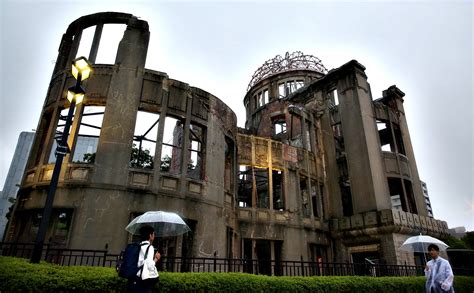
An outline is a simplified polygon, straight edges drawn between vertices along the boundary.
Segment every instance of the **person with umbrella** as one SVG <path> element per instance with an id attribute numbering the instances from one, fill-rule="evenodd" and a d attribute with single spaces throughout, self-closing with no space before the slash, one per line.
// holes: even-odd
<path id="1" fill-rule="evenodd" d="M 159 252 L 154 253 L 154 249 L 152 245 L 155 238 L 155 233 L 154 228 L 149 225 L 142 225 L 139 229 L 141 243 L 140 244 L 140 251 L 138 261 L 138 267 L 141 267 L 135 278 L 129 279 L 127 286 L 127 292 L 142 293 L 151 292 L 151 288 L 155 286 L 158 279 L 158 273 L 156 267 L 156 263 L 160 260 L 161 256 Z"/>
<path id="2" fill-rule="evenodd" d="M 428 261 L 425 267 L 425 275 L 427 279 L 425 286 L 426 288 L 426 292 L 428 293 L 435 292 L 433 293 L 444 292 L 454 292 L 453 286 L 453 281 L 454 277 L 452 269 L 450 263 L 445 259 L 439 256 L 439 252 L 440 248 L 435 244 L 430 244 L 428 247 L 428 252 L 432 259 Z"/>
<path id="3" fill-rule="evenodd" d="M 172 212 L 158 211 L 148 211 L 132 220 L 126 227 L 125 230 L 135 235 L 139 233 L 141 241 L 141 250 L 139 255 L 138 266 L 144 265 L 143 271 L 137 273 L 137 277 L 128 283 L 127 292 L 150 292 L 158 280 L 158 274 L 155 263 L 162 257 L 158 251 L 153 257 L 154 250 L 152 244 L 155 237 L 171 237 L 180 235 L 191 231 L 183 219 L 177 214 Z M 151 253 L 147 253 L 147 249 L 150 249 Z M 145 270 L 145 266 L 150 269 L 147 271 Z"/>

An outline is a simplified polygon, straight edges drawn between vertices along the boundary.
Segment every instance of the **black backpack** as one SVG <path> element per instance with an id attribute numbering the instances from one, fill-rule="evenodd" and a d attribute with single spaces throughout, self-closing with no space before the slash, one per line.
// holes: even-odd
<path id="1" fill-rule="evenodd" d="M 121 252 L 117 261 L 116 268 L 116 272 L 117 270 L 119 276 L 125 278 L 131 279 L 136 277 L 139 270 L 143 268 L 143 265 L 138 267 L 138 262 L 141 245 L 147 245 L 146 243 L 140 244 L 135 242 L 127 245 L 125 249 Z M 148 247 L 146 251 L 145 258 L 146 259 L 149 247 Z"/>

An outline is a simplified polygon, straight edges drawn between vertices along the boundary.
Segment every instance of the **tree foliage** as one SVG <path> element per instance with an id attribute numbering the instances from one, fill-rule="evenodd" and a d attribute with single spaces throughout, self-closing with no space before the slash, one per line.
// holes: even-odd
<path id="1" fill-rule="evenodd" d="M 471 232 L 466 232 L 466 233 L 461 239 L 467 247 L 467 248 L 472 249 L 474 250 L 474 231 L 469 231 Z"/>
<path id="2" fill-rule="evenodd" d="M 96 153 L 85 153 L 83 156 L 83 162 L 90 164 L 95 162 Z"/>
<path id="3" fill-rule="evenodd" d="M 136 168 L 138 168 L 153 169 L 154 165 L 154 161 L 149 149 L 140 149 L 135 145 L 137 144 L 133 144 L 132 149 L 130 161 L 130 166 Z"/>
<path id="4" fill-rule="evenodd" d="M 451 235 L 449 235 L 445 242 L 449 247 L 449 248 L 454 249 L 465 249 L 467 248 L 465 243 L 462 240 Z"/>
<path id="5" fill-rule="evenodd" d="M 154 157 L 150 153 L 150 149 L 141 149 L 140 151 L 136 144 L 133 144 L 132 149 L 130 160 L 130 166 L 136 168 L 153 169 L 154 165 Z M 160 167 L 160 171 L 166 172 L 170 171 L 172 159 L 169 155 L 165 155 L 161 158 Z M 96 153 L 87 153 L 83 155 L 83 160 L 81 163 L 91 164 L 95 162 Z M 188 164 L 188 170 L 194 170 L 197 166 L 191 158 Z"/>
<path id="6" fill-rule="evenodd" d="M 165 155 L 161 160 L 160 167 L 160 171 L 167 172 L 170 170 L 171 162 L 171 157 L 169 155 Z"/>

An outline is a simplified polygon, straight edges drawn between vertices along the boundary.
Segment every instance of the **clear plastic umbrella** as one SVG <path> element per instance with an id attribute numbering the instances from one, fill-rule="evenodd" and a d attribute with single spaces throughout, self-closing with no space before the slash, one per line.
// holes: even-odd
<path id="1" fill-rule="evenodd" d="M 427 249 L 430 244 L 434 244 L 438 246 L 440 250 L 441 251 L 442 251 L 446 250 L 449 246 L 442 241 L 436 238 L 426 235 L 425 235 L 419 234 L 421 235 L 409 237 L 402 245 L 399 249 L 403 251 L 414 252 L 419 252 L 423 253 L 424 257 L 427 252 Z M 425 256 L 425 260 L 426 262 L 426 258 Z"/>
<path id="2" fill-rule="evenodd" d="M 160 211 L 149 211 L 132 220 L 127 226 L 125 230 L 133 234 L 138 234 L 141 226 L 147 225 L 152 226 L 155 231 L 155 235 L 158 237 L 164 237 L 177 236 L 185 233 L 191 231 L 182 218 L 178 214 L 170 212 Z"/>
<path id="3" fill-rule="evenodd" d="M 406 240 L 399 249 L 404 251 L 415 252 L 419 252 L 426 253 L 427 251 L 426 252 L 427 247 L 431 244 L 435 244 L 439 247 L 440 251 L 442 251 L 446 250 L 449 246 L 442 241 L 436 238 L 427 235 L 423 235 L 419 234 L 421 235 L 411 237 Z"/>

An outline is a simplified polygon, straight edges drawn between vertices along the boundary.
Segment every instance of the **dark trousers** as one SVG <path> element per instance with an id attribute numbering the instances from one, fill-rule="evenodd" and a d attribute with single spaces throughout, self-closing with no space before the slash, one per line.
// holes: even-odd
<path id="1" fill-rule="evenodd" d="M 127 292 L 130 293 L 151 293 L 153 288 L 157 288 L 157 284 L 159 279 L 151 279 L 141 280 L 141 278 L 137 277 L 133 279 L 129 279 L 127 283 Z"/>

